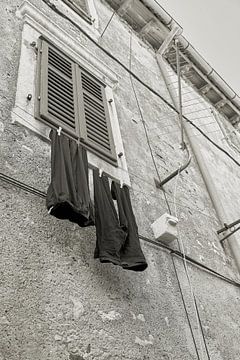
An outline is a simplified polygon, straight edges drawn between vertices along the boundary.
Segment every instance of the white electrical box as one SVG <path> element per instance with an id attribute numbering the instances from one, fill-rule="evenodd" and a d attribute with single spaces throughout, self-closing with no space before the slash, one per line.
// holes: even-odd
<path id="1" fill-rule="evenodd" d="M 159 217 L 152 225 L 151 223 L 151 227 L 153 231 L 155 239 L 162 242 L 166 244 L 168 244 L 177 238 L 177 229 L 178 219 L 175 217 L 167 213 L 166 213 Z"/>

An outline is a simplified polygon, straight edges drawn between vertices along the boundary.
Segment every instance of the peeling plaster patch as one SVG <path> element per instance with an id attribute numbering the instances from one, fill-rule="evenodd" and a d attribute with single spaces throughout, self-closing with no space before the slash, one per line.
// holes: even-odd
<path id="1" fill-rule="evenodd" d="M 15 173 L 18 171 L 15 169 L 13 168 L 15 167 L 13 167 L 6 161 L 5 160 L 5 165 L 8 170 L 9 168 L 9 170 L 14 172 Z"/>
<path id="2" fill-rule="evenodd" d="M 98 313 L 101 317 L 103 321 L 108 320 L 110 320 L 111 321 L 120 319 L 121 317 L 120 313 L 119 313 L 114 310 L 113 310 L 108 313 L 104 313 L 103 311 L 98 311 Z"/>
<path id="3" fill-rule="evenodd" d="M 78 336 L 75 334 L 70 334 L 70 335 L 66 337 L 66 343 L 70 343 L 73 342 L 78 339 Z"/>
<path id="4" fill-rule="evenodd" d="M 204 247 L 200 241 L 196 239 L 197 242 L 203 249 Z"/>
<path id="5" fill-rule="evenodd" d="M 136 336 L 135 341 L 135 343 L 140 345 L 142 346 L 153 345 L 153 341 L 154 339 L 152 335 L 149 335 L 149 340 L 145 339 L 143 340 Z"/>
<path id="6" fill-rule="evenodd" d="M 141 321 L 145 322 L 145 319 L 143 314 L 139 314 L 137 317 L 137 319 L 139 319 Z"/>
<path id="7" fill-rule="evenodd" d="M 207 333 L 210 329 L 210 327 L 206 325 L 204 326 L 203 324 L 203 328 Z"/>
<path id="8" fill-rule="evenodd" d="M 33 149 L 32 149 L 25 145 L 22 145 L 22 149 L 23 148 L 28 151 L 32 154 L 33 154 Z"/>
<path id="9" fill-rule="evenodd" d="M 214 242 L 212 242 L 212 246 L 217 250 L 219 251 L 219 247 L 216 246 Z"/>
<path id="10" fill-rule="evenodd" d="M 168 317 L 165 317 L 165 321 L 168 327 L 169 327 L 169 321 Z"/>
<path id="11" fill-rule="evenodd" d="M 136 316 L 132 311 L 131 313 L 134 321 L 135 319 L 136 321 Z"/>
<path id="12" fill-rule="evenodd" d="M 54 337 L 55 341 L 61 341 L 62 339 L 63 338 L 59 335 L 57 333 Z"/>
<path id="13" fill-rule="evenodd" d="M 211 252 L 212 251 L 221 257 L 223 257 L 221 252 L 218 250 L 220 250 L 213 242 L 209 242 L 208 240 L 208 244 L 211 248 Z"/>
<path id="14" fill-rule="evenodd" d="M 84 311 L 84 309 L 83 305 L 80 300 L 71 296 L 70 295 L 70 299 L 73 303 L 73 312 L 74 318 L 75 320 L 79 319 L 80 315 L 82 315 Z"/>
<path id="15" fill-rule="evenodd" d="M 3 133 L 4 131 L 4 125 L 1 121 L 0 123 L 0 132 Z"/>
<path id="16" fill-rule="evenodd" d="M 113 336 L 109 335 L 109 333 L 102 329 L 99 331 L 99 336 L 100 336 L 108 340 L 109 341 L 115 341 L 115 338 Z"/>
<path id="17" fill-rule="evenodd" d="M 10 323 L 7 318 L 6 316 L 2 316 L 0 319 L 0 324 L 2 325 L 6 325 Z"/>

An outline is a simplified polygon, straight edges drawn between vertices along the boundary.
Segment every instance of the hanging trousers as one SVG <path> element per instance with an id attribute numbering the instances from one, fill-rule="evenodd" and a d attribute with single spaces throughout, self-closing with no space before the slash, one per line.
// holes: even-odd
<path id="1" fill-rule="evenodd" d="M 86 150 L 75 141 L 62 134 L 59 137 L 56 130 L 51 130 L 50 134 L 51 144 L 51 182 L 47 192 L 46 204 L 50 214 L 60 219 L 67 219 L 78 224 L 81 227 L 89 226 L 94 224 L 93 217 L 93 209 L 89 193 L 88 172 L 88 164 Z"/>
<path id="2" fill-rule="evenodd" d="M 137 227 L 130 200 L 129 191 L 127 187 L 120 188 L 119 184 L 113 182 L 111 192 L 110 189 L 108 179 L 104 174 L 100 178 L 98 170 L 93 170 L 94 190 L 95 214 L 96 236 L 96 245 L 94 257 L 100 259 L 100 262 L 110 262 L 114 264 L 122 266 L 125 269 L 137 271 L 143 271 L 148 267 L 140 245 Z M 113 198 L 117 200 L 118 215 L 114 205 Z"/>

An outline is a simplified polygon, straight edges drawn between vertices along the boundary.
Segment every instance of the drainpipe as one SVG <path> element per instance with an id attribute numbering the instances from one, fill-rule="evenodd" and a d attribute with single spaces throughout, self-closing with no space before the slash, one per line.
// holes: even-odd
<path id="1" fill-rule="evenodd" d="M 210 173 L 205 165 L 205 161 L 197 144 L 192 139 L 190 135 L 190 125 L 183 121 L 183 127 L 187 138 L 196 160 L 201 174 L 210 197 L 220 223 L 223 228 L 224 223 L 233 221 L 229 218 L 225 211 L 213 181 L 212 177 Z M 161 56 L 157 54 L 156 56 L 160 71 L 163 78 L 171 99 L 174 106 L 178 109 L 179 107 L 178 103 L 171 88 L 167 84 L 167 75 L 166 65 L 164 61 Z M 233 234 L 228 242 L 231 250 L 236 262 L 239 271 L 240 273 L 240 240 Z"/>

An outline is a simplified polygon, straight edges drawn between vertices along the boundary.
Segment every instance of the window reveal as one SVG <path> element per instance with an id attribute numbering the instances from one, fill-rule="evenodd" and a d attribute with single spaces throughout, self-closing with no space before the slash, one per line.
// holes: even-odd
<path id="1" fill-rule="evenodd" d="M 63 0 L 64 4 L 65 3 L 73 10 L 87 21 L 90 23 L 92 23 L 92 21 L 91 17 L 89 13 L 89 9 L 88 7 L 87 0 Z"/>

